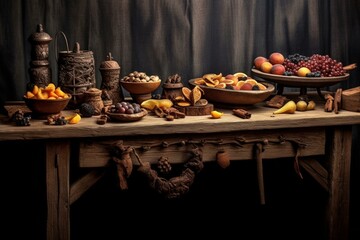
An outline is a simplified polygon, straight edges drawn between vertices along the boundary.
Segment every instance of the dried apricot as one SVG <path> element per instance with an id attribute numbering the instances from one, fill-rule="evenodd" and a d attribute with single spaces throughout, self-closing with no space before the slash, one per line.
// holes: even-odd
<path id="1" fill-rule="evenodd" d="M 26 97 L 27 98 L 34 98 L 35 96 L 32 92 L 28 91 L 27 90 Z"/>
<path id="2" fill-rule="evenodd" d="M 49 83 L 45 88 L 44 90 L 50 92 L 54 92 L 56 88 L 55 84 L 53 83 Z"/>
<path id="3" fill-rule="evenodd" d="M 54 92 L 55 92 L 56 95 L 60 97 L 65 97 L 66 95 L 66 93 L 62 91 L 60 87 L 57 87 Z"/>

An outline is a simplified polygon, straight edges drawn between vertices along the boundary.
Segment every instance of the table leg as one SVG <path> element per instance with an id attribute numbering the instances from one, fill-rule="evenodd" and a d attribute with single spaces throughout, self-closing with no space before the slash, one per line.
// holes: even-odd
<path id="1" fill-rule="evenodd" d="M 349 223 L 349 211 L 350 189 L 350 171 L 351 155 L 352 133 L 351 126 L 344 126 L 346 127 L 335 128 L 333 136 L 333 140 L 330 151 L 329 174 L 329 198 L 327 208 L 327 232 L 329 240 L 348 239 Z"/>
<path id="2" fill-rule="evenodd" d="M 47 240 L 66 240 L 70 239 L 70 213 L 69 190 L 69 173 L 70 151 L 70 142 L 62 142 L 52 141 L 46 143 L 46 180 L 47 202 Z"/>

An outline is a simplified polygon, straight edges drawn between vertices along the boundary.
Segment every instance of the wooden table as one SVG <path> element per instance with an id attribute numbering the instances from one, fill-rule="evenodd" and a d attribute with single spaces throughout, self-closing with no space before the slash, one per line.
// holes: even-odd
<path id="1" fill-rule="evenodd" d="M 1 117 L 0 132 L 0 141 L 34 141 L 45 145 L 46 153 L 47 215 L 47 239 L 70 239 L 70 206 L 103 175 L 103 167 L 107 165 L 111 158 L 108 147 L 122 140 L 124 145 L 134 146 L 138 149 L 150 149 L 146 151 L 137 151 L 141 160 L 156 163 L 161 155 L 171 156 L 171 163 L 178 163 L 185 162 L 188 158 L 187 151 L 195 145 L 200 146 L 203 150 L 203 162 L 215 161 L 217 151 L 227 151 L 231 160 L 258 160 L 258 171 L 259 189 L 261 198 L 259 203 L 265 203 L 261 170 L 261 159 L 290 158 L 297 159 L 301 167 L 301 171 L 306 170 L 329 194 L 327 209 L 327 233 L 330 239 L 347 239 L 349 220 L 349 191 L 352 133 L 352 126 L 360 123 L 360 113 L 341 110 L 339 114 L 324 112 L 322 106 L 318 106 L 316 110 L 289 114 L 272 115 L 274 110 L 259 104 L 247 110 L 252 114 L 251 119 L 242 119 L 233 115 L 230 109 L 224 110 L 225 114 L 219 119 L 213 119 L 208 116 L 188 116 L 183 119 L 177 119 L 170 121 L 150 115 L 137 122 L 123 123 L 115 122 L 109 122 L 104 125 L 96 124 L 96 117 L 82 119 L 78 124 L 62 126 L 56 126 L 46 125 L 44 120 L 32 120 L 30 127 L 18 127 L 11 123 L 7 122 L 5 116 Z M 78 161 L 79 168 L 88 168 L 89 172 L 75 181 L 70 183 L 70 161 Z M 253 154 L 254 144 L 260 144 L 264 150 L 260 160 Z M 317 161 L 318 157 L 326 158 L 326 165 Z M 132 154 L 133 163 L 138 163 Z M 193 144 L 174 144 L 183 142 Z M 70 149 L 77 149 L 76 153 Z"/>

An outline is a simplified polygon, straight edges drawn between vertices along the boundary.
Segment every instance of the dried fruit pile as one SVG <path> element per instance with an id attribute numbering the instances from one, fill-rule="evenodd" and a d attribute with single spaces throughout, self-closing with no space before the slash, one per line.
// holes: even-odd
<path id="1" fill-rule="evenodd" d="M 199 86 L 195 86 L 192 90 L 186 87 L 184 87 L 182 88 L 182 92 L 183 96 L 179 96 L 179 97 L 175 99 L 177 105 L 180 106 L 204 106 L 208 104 L 207 100 L 202 98 L 204 91 Z"/>
<path id="2" fill-rule="evenodd" d="M 43 99 L 58 99 L 69 98 L 69 95 L 62 91 L 60 87 L 56 87 L 54 83 L 50 83 L 45 87 L 43 88 L 38 86 L 35 84 L 29 84 L 27 88 L 29 88 L 24 96 L 24 97 L 28 98 Z"/>
<path id="3" fill-rule="evenodd" d="M 203 86 L 218 88 L 234 90 L 265 90 L 267 87 L 263 84 L 250 77 L 248 77 L 245 73 L 241 72 L 240 72 L 233 74 L 229 74 L 225 76 L 224 77 L 222 73 L 216 74 L 211 73 L 203 75 L 201 78 L 196 78 L 194 81 L 195 84 L 200 85 L 205 85 Z"/>

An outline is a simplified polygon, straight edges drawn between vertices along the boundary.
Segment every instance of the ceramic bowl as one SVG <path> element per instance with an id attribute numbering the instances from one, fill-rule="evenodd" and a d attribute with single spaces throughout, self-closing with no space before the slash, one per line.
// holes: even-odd
<path id="1" fill-rule="evenodd" d="M 48 115 L 57 114 L 59 113 L 66 108 L 68 104 L 71 99 L 71 95 L 69 94 L 68 93 L 68 98 L 56 99 L 40 99 L 23 97 L 23 99 L 26 105 L 31 111 L 34 118 L 46 118 Z"/>
<path id="2" fill-rule="evenodd" d="M 210 102 L 215 104 L 219 102 L 223 106 L 229 105 L 229 107 L 240 105 L 252 105 L 261 102 L 265 100 L 273 93 L 275 89 L 274 85 L 264 82 L 260 82 L 267 87 L 265 90 L 235 90 L 222 88 L 218 88 L 210 87 L 203 85 L 199 85 L 204 91 L 204 98 Z M 188 82 L 193 87 L 197 85 L 194 81 L 197 79 L 192 79 Z"/>
<path id="3" fill-rule="evenodd" d="M 129 82 L 120 80 L 120 84 L 125 90 L 129 92 L 134 101 L 140 104 L 144 101 L 151 98 L 151 94 L 161 85 L 161 81 L 149 82 Z"/>

